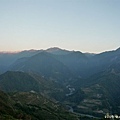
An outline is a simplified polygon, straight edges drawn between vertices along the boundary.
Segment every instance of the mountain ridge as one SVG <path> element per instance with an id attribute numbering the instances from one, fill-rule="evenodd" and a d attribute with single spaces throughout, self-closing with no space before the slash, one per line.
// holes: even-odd
<path id="1" fill-rule="evenodd" d="M 83 53 L 79 51 L 68 51 L 57 48 L 52 48 L 47 50 L 37 51 L 32 50 L 31 52 L 27 51 L 19 54 L 18 53 L 16 58 L 16 56 L 3 56 L 3 61 L 0 62 L 9 62 L 16 59 L 17 60 L 5 69 L 14 71 L 10 77 L 7 72 L 0 76 L 0 84 L 1 90 L 5 84 L 9 86 L 4 88 L 8 88 L 12 90 L 19 88 L 19 86 L 23 87 L 25 92 L 26 89 L 36 91 L 41 93 L 49 98 L 68 106 L 72 107 L 75 112 L 88 114 L 103 117 L 107 112 L 114 113 L 118 114 L 120 110 L 119 108 L 120 104 L 119 102 L 120 86 L 119 87 L 120 81 L 120 48 L 112 51 L 109 51 L 98 54 L 91 55 Z M 34 90 L 33 83 L 37 86 L 38 84 L 37 90 Z M 1 66 L 1 70 L 5 70 L 4 65 Z M 24 75 L 23 74 L 27 75 L 26 79 L 22 79 Z M 21 71 L 23 75 L 13 73 L 15 72 L 19 73 Z M 13 83 L 11 82 L 13 77 L 15 78 Z M 30 82 L 32 84 L 27 84 Z M 14 82 L 14 87 L 12 86 Z M 27 88 L 24 87 L 27 86 Z M 29 81 L 34 81 L 32 82 Z"/>

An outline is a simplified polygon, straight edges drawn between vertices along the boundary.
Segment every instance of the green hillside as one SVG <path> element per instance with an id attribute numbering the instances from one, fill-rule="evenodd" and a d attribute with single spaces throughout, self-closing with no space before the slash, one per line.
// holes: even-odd
<path id="1" fill-rule="evenodd" d="M 27 74 L 23 72 L 15 72 L 9 71 L 1 75 L 0 76 L 0 88 L 4 91 L 9 92 L 13 91 L 11 92 L 16 91 L 29 91 L 33 90 L 38 92 L 39 90 L 39 86 L 37 82 L 30 76 Z"/>
<path id="2" fill-rule="evenodd" d="M 79 118 L 79 116 L 69 113 L 65 108 L 58 104 L 51 101 L 47 99 L 41 95 L 36 93 L 30 92 L 9 93 L 9 95 L 6 94 L 0 91 L 0 119 L 3 120 L 8 120 L 6 119 L 13 120 L 75 120 Z"/>
<path id="3" fill-rule="evenodd" d="M 25 92 L 34 91 L 40 93 L 49 98 L 52 99 L 59 101 L 63 100 L 65 96 L 69 91 L 65 86 L 55 82 L 55 81 L 47 79 L 46 79 L 43 77 L 37 74 L 33 73 L 30 72 L 30 73 L 21 72 L 17 71 L 16 72 L 12 71 L 9 71 L 1 75 L 0 76 L 0 89 L 6 92 Z"/>

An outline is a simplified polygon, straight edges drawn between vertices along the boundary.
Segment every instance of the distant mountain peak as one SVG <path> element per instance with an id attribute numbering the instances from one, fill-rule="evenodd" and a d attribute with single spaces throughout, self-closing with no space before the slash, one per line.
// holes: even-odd
<path id="1" fill-rule="evenodd" d="M 48 48 L 46 51 L 46 52 L 58 55 L 64 55 L 70 53 L 71 51 L 59 48 L 60 47 L 50 47 L 52 48 Z"/>
<path id="2" fill-rule="evenodd" d="M 64 50 L 58 47 L 50 47 L 52 48 L 49 48 L 45 51 L 53 51 Z"/>

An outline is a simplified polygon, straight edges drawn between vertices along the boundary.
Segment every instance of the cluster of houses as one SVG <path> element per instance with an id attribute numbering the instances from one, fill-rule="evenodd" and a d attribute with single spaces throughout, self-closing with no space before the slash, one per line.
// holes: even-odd
<path id="1" fill-rule="evenodd" d="M 113 118 L 118 119 L 120 118 L 120 116 L 116 115 L 110 115 L 108 112 L 105 116 L 105 118 L 108 118 L 115 119 Z"/>

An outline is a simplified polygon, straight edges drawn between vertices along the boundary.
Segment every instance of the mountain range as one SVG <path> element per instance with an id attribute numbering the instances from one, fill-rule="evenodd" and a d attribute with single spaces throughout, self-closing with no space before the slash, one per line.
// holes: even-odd
<path id="1" fill-rule="evenodd" d="M 30 61 L 31 62 L 35 65 L 35 60 L 39 62 L 40 66 L 39 68 L 42 68 L 41 70 L 37 68 L 33 69 L 33 71 L 39 72 L 44 75 L 44 73 L 43 69 L 47 70 L 47 69 L 44 68 L 41 65 L 45 64 L 44 67 L 51 68 L 48 65 L 52 64 L 51 61 L 53 61 L 54 65 L 50 66 L 53 67 L 55 67 L 57 69 L 53 72 L 58 72 L 59 74 L 60 67 L 58 67 L 58 66 L 62 66 L 61 68 L 63 68 L 70 72 L 76 76 L 79 77 L 84 77 L 82 78 L 88 77 L 103 70 L 104 70 L 109 67 L 109 65 L 115 64 L 113 63 L 115 62 L 116 64 L 117 59 L 119 59 L 120 52 L 120 48 L 117 49 L 117 50 L 105 52 L 98 54 L 89 54 L 83 53 L 79 51 L 72 51 L 64 50 L 54 47 L 56 48 L 50 48 L 46 50 L 32 50 L 24 51 L 16 53 L 0 53 L 0 59 L 1 59 L 0 63 L 1 69 L 0 68 L 1 73 L 8 69 L 11 70 L 19 70 L 26 69 L 25 71 L 29 69 L 29 71 L 32 71 L 32 69 L 31 68 L 27 68 L 27 66 L 25 62 L 27 62 L 28 65 Z M 93 71 L 91 71 L 91 69 L 96 69 Z M 36 64 L 38 66 L 39 66 L 37 62 Z M 32 66 L 27 65 L 30 67 Z M 55 68 L 51 69 L 54 70 L 54 69 Z M 18 66 L 15 65 L 17 64 Z M 62 69 L 60 70 L 63 71 Z M 47 60 L 48 58 L 48 62 Z M 39 61 L 40 60 L 42 61 Z M 47 64 L 46 63 L 47 61 Z M 56 65 L 57 63 L 57 66 Z M 24 68 L 21 68 L 22 67 Z"/>
<path id="2" fill-rule="evenodd" d="M 7 93 L 9 92 L 12 93 L 17 92 L 18 95 L 20 91 L 21 92 L 28 92 L 32 91 L 36 93 L 40 94 L 53 101 L 70 107 L 74 113 L 84 114 L 91 115 L 98 117 L 104 117 L 106 113 L 115 114 L 120 114 L 120 104 L 119 100 L 120 96 L 120 48 L 112 51 L 109 51 L 98 54 L 83 53 L 79 51 L 71 51 L 54 47 L 56 48 L 50 48 L 46 50 L 29 50 L 16 53 L 0 53 L 0 89 Z"/>

